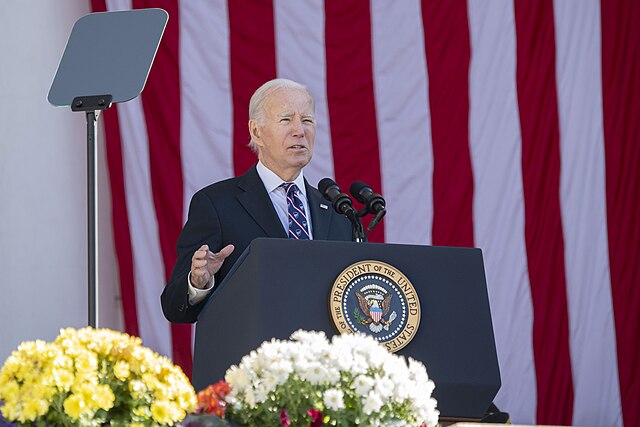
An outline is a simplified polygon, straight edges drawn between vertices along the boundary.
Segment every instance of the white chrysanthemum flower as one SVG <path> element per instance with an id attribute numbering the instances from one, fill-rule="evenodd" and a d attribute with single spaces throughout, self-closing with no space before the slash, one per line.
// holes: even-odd
<path id="1" fill-rule="evenodd" d="M 268 372 L 275 380 L 278 385 L 282 385 L 287 380 L 289 376 L 293 371 L 293 366 L 291 362 L 287 360 L 279 360 L 272 364 L 269 369 Z"/>
<path id="2" fill-rule="evenodd" d="M 333 366 L 331 366 L 326 370 L 325 377 L 325 383 L 331 385 L 335 385 L 339 382 L 341 377 L 340 370 Z"/>
<path id="3" fill-rule="evenodd" d="M 371 348 L 369 352 L 367 352 L 365 358 L 367 359 L 369 366 L 376 367 L 382 367 L 389 354 L 386 349 L 380 346 L 376 348 Z"/>
<path id="4" fill-rule="evenodd" d="M 328 355 L 328 363 L 332 364 L 342 371 L 349 371 L 353 368 L 354 362 L 351 351 L 347 349 L 338 347 Z"/>
<path id="5" fill-rule="evenodd" d="M 363 375 L 358 375 L 354 380 L 352 386 L 356 393 L 361 396 L 366 396 L 373 387 L 374 385 L 374 379 L 370 377 Z"/>
<path id="6" fill-rule="evenodd" d="M 375 412 L 377 412 L 381 409 L 383 405 L 383 401 L 380 395 L 373 390 L 371 390 L 366 396 L 362 398 L 363 411 L 366 415 L 370 415 Z"/>
<path id="7" fill-rule="evenodd" d="M 250 379 L 245 370 L 238 367 L 239 366 L 233 365 L 227 372 L 225 376 L 225 380 L 230 384 L 232 389 L 236 392 L 241 392 L 245 390 L 250 384 Z"/>
<path id="8" fill-rule="evenodd" d="M 255 403 L 260 404 L 266 401 L 268 397 L 270 391 L 274 390 L 274 387 L 271 387 L 270 385 L 263 382 L 256 385 L 253 390 L 253 394 L 255 401 Z"/>
<path id="9" fill-rule="evenodd" d="M 293 371 L 298 374 L 299 374 L 309 369 L 310 361 L 314 359 L 308 358 L 306 354 L 301 354 L 297 356 L 292 357 Z"/>
<path id="10" fill-rule="evenodd" d="M 256 397 L 253 388 L 248 388 L 245 390 L 244 399 L 246 404 L 250 407 L 254 407 L 256 404 Z"/>
<path id="11" fill-rule="evenodd" d="M 337 410 L 345 408 L 344 399 L 344 392 L 340 390 L 333 388 L 335 389 L 330 389 L 326 390 L 323 394 L 323 401 L 326 407 L 332 410 Z"/>
<path id="12" fill-rule="evenodd" d="M 291 338 L 294 342 L 292 343 L 296 349 L 304 348 L 304 349 L 312 354 L 314 358 L 321 354 L 329 352 L 330 342 L 328 341 L 324 332 L 313 332 L 298 330 L 292 334 Z"/>
<path id="13" fill-rule="evenodd" d="M 388 395 L 392 393 L 394 389 L 394 383 L 388 377 L 384 377 L 376 376 L 374 382 L 374 390 L 377 394 L 382 395 Z"/>
<path id="14" fill-rule="evenodd" d="M 304 380 L 308 380 L 311 384 L 316 385 L 323 383 L 327 379 L 328 373 L 326 367 L 316 362 L 310 362 L 307 369 L 299 373 L 300 377 Z"/>
<path id="15" fill-rule="evenodd" d="M 411 381 L 406 380 L 402 380 L 393 381 L 394 386 L 392 394 L 392 399 L 400 404 L 411 397 L 411 391 L 414 386 Z"/>
<path id="16" fill-rule="evenodd" d="M 283 380 L 282 384 L 277 377 L 272 373 L 267 373 L 262 379 L 260 383 L 267 393 L 271 392 L 276 390 L 277 386 L 283 384 L 284 382 Z M 286 377 L 285 380 L 286 382 Z"/>
<path id="17" fill-rule="evenodd" d="M 367 360 L 363 355 L 359 354 L 353 354 L 352 358 L 353 361 L 351 370 L 349 371 L 355 375 L 361 374 L 365 374 L 369 366 Z"/>
<path id="18" fill-rule="evenodd" d="M 429 378 L 425 366 L 420 362 L 412 358 L 408 358 L 409 369 L 409 373 L 412 379 L 418 382 L 425 382 L 429 380 Z"/>

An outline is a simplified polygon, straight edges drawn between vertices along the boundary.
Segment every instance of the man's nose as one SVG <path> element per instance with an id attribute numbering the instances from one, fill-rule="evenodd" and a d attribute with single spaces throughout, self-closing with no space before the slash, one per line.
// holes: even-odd
<path id="1" fill-rule="evenodd" d="M 303 137 L 305 132 L 304 131 L 304 127 L 301 119 L 295 118 L 292 121 L 292 133 L 294 136 Z"/>

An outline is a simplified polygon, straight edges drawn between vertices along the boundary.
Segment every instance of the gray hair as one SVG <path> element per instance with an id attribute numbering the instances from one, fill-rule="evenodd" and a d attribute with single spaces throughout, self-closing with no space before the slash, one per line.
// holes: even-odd
<path id="1" fill-rule="evenodd" d="M 291 80 L 282 78 L 278 78 L 266 82 L 255 91 L 250 100 L 249 107 L 249 119 L 254 120 L 261 125 L 264 125 L 265 120 L 264 115 L 264 105 L 268 97 L 274 92 L 280 89 L 286 88 L 303 90 L 308 94 L 312 104 L 312 108 L 315 110 L 314 102 L 306 86 Z M 254 153 L 258 154 L 258 145 L 251 139 L 248 145 Z"/>

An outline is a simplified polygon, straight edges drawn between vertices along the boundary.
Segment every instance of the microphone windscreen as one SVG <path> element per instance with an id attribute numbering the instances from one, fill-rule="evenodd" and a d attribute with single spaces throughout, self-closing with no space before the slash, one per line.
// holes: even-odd
<path id="1" fill-rule="evenodd" d="M 318 182 L 318 189 L 323 195 L 327 195 L 327 191 L 330 187 L 335 186 L 337 187 L 337 184 L 330 178 L 324 178 Z"/>
<path id="2" fill-rule="evenodd" d="M 350 187 L 350 192 L 353 197 L 357 200 L 362 203 L 364 203 L 364 199 L 361 193 L 363 189 L 369 189 L 369 191 L 372 191 L 370 187 L 366 184 L 363 182 L 358 180 L 353 182 Z"/>

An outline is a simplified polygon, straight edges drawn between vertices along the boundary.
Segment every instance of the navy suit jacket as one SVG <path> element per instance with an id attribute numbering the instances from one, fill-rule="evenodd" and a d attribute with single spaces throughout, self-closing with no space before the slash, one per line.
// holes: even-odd
<path id="1" fill-rule="evenodd" d="M 254 239 L 260 237 L 283 238 L 288 237 L 279 219 L 268 194 L 254 166 L 242 176 L 221 181 L 208 186 L 194 194 L 190 203 L 188 218 L 177 242 L 177 260 L 170 279 L 161 296 L 162 308 L 165 316 L 169 321 L 177 323 L 194 323 L 208 298 L 192 307 L 188 301 L 188 284 L 187 280 L 193 254 L 201 245 L 207 244 L 212 252 L 217 252 L 228 244 L 234 244 L 235 251 L 225 260 L 220 270 L 215 276 L 216 284 L 221 283 L 235 262 Z M 333 240 L 352 241 L 352 230 L 349 220 L 336 212 L 317 190 L 305 182 L 306 190 L 312 224 L 313 238 L 317 240 Z M 329 208 L 320 208 L 321 204 Z"/>

